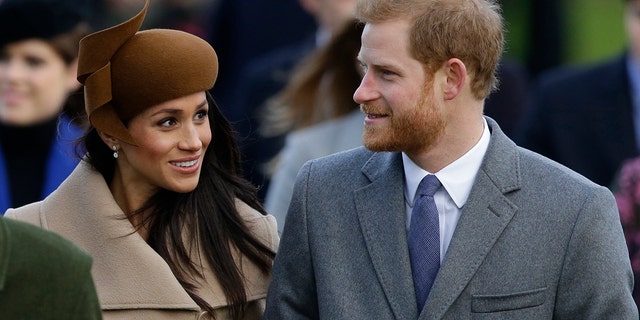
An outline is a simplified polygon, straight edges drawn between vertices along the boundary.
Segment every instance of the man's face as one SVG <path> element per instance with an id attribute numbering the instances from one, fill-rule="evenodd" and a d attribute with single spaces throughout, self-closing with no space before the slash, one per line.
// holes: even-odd
<path id="1" fill-rule="evenodd" d="M 362 82 L 354 95 L 354 100 L 361 105 L 361 109 L 365 115 L 365 129 L 363 135 L 363 144 L 372 151 L 401 151 L 410 155 L 430 151 L 442 136 L 444 132 L 445 122 L 431 75 L 427 77 L 423 64 L 411 56 L 409 49 L 409 23 L 403 20 L 394 20 L 380 23 L 368 24 L 364 29 L 362 37 L 362 46 L 358 57 L 365 72 Z"/>

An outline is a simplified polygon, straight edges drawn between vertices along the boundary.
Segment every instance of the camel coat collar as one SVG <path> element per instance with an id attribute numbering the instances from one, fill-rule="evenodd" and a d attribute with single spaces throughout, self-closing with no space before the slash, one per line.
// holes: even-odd
<path id="1" fill-rule="evenodd" d="M 135 230 L 116 203 L 102 176 L 82 160 L 76 169 L 57 191 L 43 201 L 37 214 L 32 216 L 41 220 L 32 222 L 59 233 L 73 242 L 92 255 L 94 259 L 92 272 L 103 310 L 134 309 L 175 309 L 200 311 L 199 307 L 190 297 L 174 276 L 166 262 L 153 250 Z M 274 217 L 261 215 L 238 200 L 240 214 L 247 222 L 250 230 L 275 250 L 278 242 Z M 262 274 L 253 264 L 242 258 L 235 257 L 244 261 L 241 265 L 246 278 L 247 301 L 262 299 L 266 296 L 269 277 Z M 226 305 L 226 298 L 215 276 L 210 272 L 206 272 L 204 288 L 197 293 L 215 308 Z M 205 263 L 205 271 L 210 270 Z"/>

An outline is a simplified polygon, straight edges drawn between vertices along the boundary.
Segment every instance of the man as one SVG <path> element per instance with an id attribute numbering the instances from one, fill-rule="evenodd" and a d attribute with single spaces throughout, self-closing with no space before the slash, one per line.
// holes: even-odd
<path id="1" fill-rule="evenodd" d="M 354 96 L 365 115 L 364 147 L 307 162 L 299 174 L 276 259 L 264 319 L 625 319 L 638 319 L 638 311 L 631 297 L 632 273 L 613 194 L 559 164 L 516 146 L 491 118 L 482 117 L 484 100 L 496 83 L 494 75 L 503 47 L 503 26 L 498 6 L 491 0 L 358 0 L 356 14 L 365 25 L 359 59 L 366 73 Z M 434 184 L 429 188 L 417 187 L 423 179 Z"/>
<path id="2" fill-rule="evenodd" d="M 586 67 L 564 67 L 552 70 L 542 75 L 533 89 L 530 102 L 515 136 L 515 140 L 522 146 L 544 155 L 578 172 L 596 183 L 610 187 L 620 167 L 625 160 L 640 155 L 640 0 L 625 0 L 625 28 L 628 36 L 629 50 L 607 61 Z"/>
<path id="3" fill-rule="evenodd" d="M 69 241 L 56 234 L 25 223 L 0 217 L 0 319 L 103 319 L 91 272 L 92 258 Z"/>

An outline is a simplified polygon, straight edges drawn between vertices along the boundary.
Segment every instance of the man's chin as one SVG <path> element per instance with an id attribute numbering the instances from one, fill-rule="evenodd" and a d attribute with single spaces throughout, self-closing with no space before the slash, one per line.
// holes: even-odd
<path id="1" fill-rule="evenodd" d="M 389 141 L 375 141 L 371 139 L 367 140 L 366 137 L 363 141 L 363 145 L 368 149 L 374 152 L 389 152 L 398 151 L 398 147 L 394 144 Z"/>

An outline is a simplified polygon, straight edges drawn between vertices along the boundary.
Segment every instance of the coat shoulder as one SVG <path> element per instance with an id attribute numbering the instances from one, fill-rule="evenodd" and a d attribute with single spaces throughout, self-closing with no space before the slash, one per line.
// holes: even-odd
<path id="1" fill-rule="evenodd" d="M 40 216 L 40 209 L 42 204 L 42 200 L 37 202 L 31 203 L 18 208 L 11 208 L 6 211 L 4 215 L 5 217 L 16 220 L 32 224 L 37 226 L 44 227 L 43 221 Z"/>
<path id="2" fill-rule="evenodd" d="M 556 184 L 561 184 L 565 187 L 573 189 L 584 189 L 603 188 L 601 186 L 573 170 L 551 159 L 530 150 L 519 147 L 519 151 L 522 171 L 526 175 L 523 179 L 541 183 L 545 182 L 551 185 Z"/>
<path id="3" fill-rule="evenodd" d="M 367 149 L 363 146 L 360 146 L 353 149 L 339 152 L 323 157 L 315 159 L 310 161 L 317 170 L 335 170 L 339 171 L 345 168 L 351 170 L 355 167 L 361 167 L 365 165 L 375 153 Z"/>
<path id="4" fill-rule="evenodd" d="M 259 212 L 244 202 L 236 198 L 236 207 L 241 217 L 251 233 L 266 244 L 273 250 L 277 250 L 279 239 L 277 228 L 277 223 L 275 217 L 269 214 L 266 215 Z"/>

